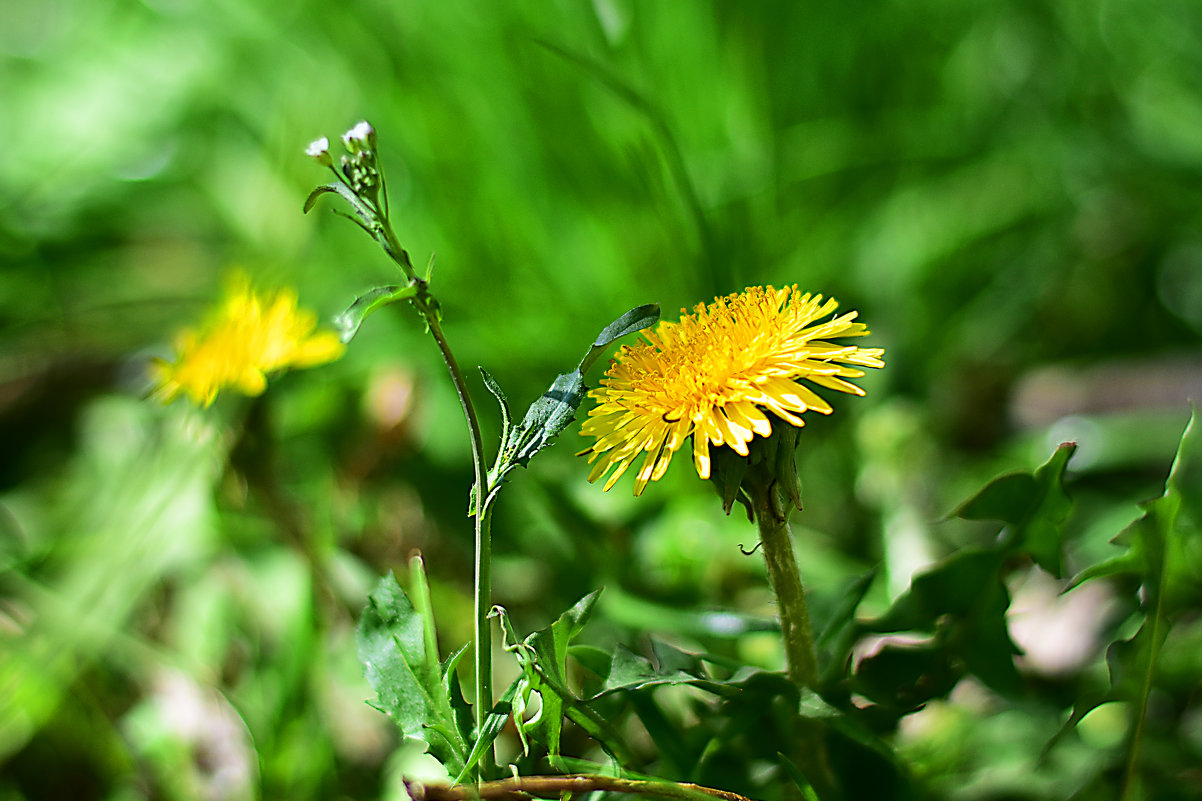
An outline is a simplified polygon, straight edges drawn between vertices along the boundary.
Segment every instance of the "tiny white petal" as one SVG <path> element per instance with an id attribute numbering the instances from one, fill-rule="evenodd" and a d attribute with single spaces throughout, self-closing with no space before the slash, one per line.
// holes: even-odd
<path id="1" fill-rule="evenodd" d="M 329 146 L 329 141 L 327 137 L 322 137 L 309 144 L 306 150 L 307 155 L 316 158 L 328 152 Z"/>
<path id="2" fill-rule="evenodd" d="M 352 141 L 356 141 L 366 143 L 374 136 L 375 132 L 371 125 L 366 121 L 360 121 L 343 135 L 343 142 L 349 146 Z"/>

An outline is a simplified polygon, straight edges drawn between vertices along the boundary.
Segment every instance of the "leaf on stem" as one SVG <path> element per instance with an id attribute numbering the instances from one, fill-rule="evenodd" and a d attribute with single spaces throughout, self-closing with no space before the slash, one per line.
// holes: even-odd
<path id="1" fill-rule="evenodd" d="M 346 311 L 336 317 L 333 322 L 343 343 L 348 343 L 354 338 L 363 322 L 368 316 L 386 305 L 415 297 L 417 293 L 417 286 L 411 285 L 390 285 L 377 287 L 358 297 Z"/>
<path id="2" fill-rule="evenodd" d="M 503 433 L 496 461 L 489 473 L 487 506 L 497 494 L 508 473 L 517 467 L 525 467 L 537 453 L 551 444 L 571 423 L 586 393 L 584 376 L 608 346 L 620 338 L 653 325 L 659 318 L 659 304 L 647 304 L 630 310 L 609 324 L 599 334 L 574 372 L 558 375 L 547 390 L 529 406 L 520 424 L 512 425 L 506 397 L 494 378 L 481 368 L 487 388 L 498 400 L 502 407 Z"/>
<path id="3" fill-rule="evenodd" d="M 505 649 L 515 654 L 522 671 L 518 689 L 514 697 L 514 718 L 524 749 L 528 752 L 531 738 L 546 748 L 554 761 L 559 757 L 563 718 L 568 718 L 578 725 L 610 754 L 623 763 L 629 763 L 628 751 L 615 729 L 569 690 L 567 676 L 567 658 L 571 641 L 579 634 L 591 614 L 601 591 L 597 590 L 583 597 L 549 626 L 519 640 L 504 608 L 494 607 L 493 616 L 499 617 L 505 640 Z M 534 717 L 526 720 L 525 713 L 533 692 L 539 693 L 541 708 Z"/>

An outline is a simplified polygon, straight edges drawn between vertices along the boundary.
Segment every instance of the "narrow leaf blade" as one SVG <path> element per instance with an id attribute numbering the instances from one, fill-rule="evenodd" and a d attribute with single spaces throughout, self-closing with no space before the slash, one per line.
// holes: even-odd
<path id="1" fill-rule="evenodd" d="M 608 346 L 621 337 L 645 329 L 659 321 L 660 311 L 658 304 L 647 304 L 630 310 L 612 322 L 601 331 L 578 368 L 579 372 L 586 373 Z"/>
<path id="2" fill-rule="evenodd" d="M 333 321 L 342 342 L 348 343 L 354 338 L 363 322 L 369 315 L 385 305 L 412 297 L 416 294 L 416 287 L 391 285 L 375 288 L 357 298 L 346 311 L 336 317 Z"/>

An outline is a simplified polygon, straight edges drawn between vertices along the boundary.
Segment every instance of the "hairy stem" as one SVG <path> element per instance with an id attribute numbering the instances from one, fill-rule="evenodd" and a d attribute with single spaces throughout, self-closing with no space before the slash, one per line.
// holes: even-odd
<path id="1" fill-rule="evenodd" d="M 776 596 L 789 677 L 803 693 L 807 690 L 816 691 L 818 684 L 818 668 L 811 623 L 799 569 L 796 562 L 786 506 L 775 478 L 764 463 L 753 467 L 743 480 L 742 487 L 749 495 L 758 527 L 771 586 Z M 789 756 L 803 772 L 820 798 L 838 798 L 835 779 L 830 766 L 821 724 L 817 721 L 799 716 L 796 723 L 797 749 Z"/>
<path id="2" fill-rule="evenodd" d="M 753 481 L 750 475 L 744 485 L 751 496 L 770 582 L 777 599 L 789 676 L 799 687 L 814 689 L 817 685 L 818 671 L 811 624 L 800 574 L 794 555 L 791 533 L 786 512 L 780 509 L 775 484 L 770 481 Z"/>

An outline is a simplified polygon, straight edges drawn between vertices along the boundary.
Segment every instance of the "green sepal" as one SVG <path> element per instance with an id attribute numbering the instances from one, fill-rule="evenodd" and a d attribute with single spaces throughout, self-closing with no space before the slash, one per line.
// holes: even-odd
<path id="1" fill-rule="evenodd" d="M 333 322 L 343 343 L 349 343 L 355 336 L 366 317 L 385 305 L 415 297 L 417 293 L 417 285 L 390 285 L 377 287 L 358 297 L 346 311 L 334 318 Z"/>
<path id="2" fill-rule="evenodd" d="M 711 480 L 721 498 L 724 512 L 729 515 L 736 500 L 744 506 L 750 521 L 754 522 L 754 509 L 749 495 L 743 484 L 749 475 L 755 480 L 769 480 L 775 485 L 775 503 L 783 515 L 790 508 L 802 509 L 800 476 L 796 468 L 795 454 L 801 429 L 779 420 L 768 437 L 756 436 L 747 444 L 748 454 L 744 457 L 728 446 L 720 446 L 711 450 Z"/>

